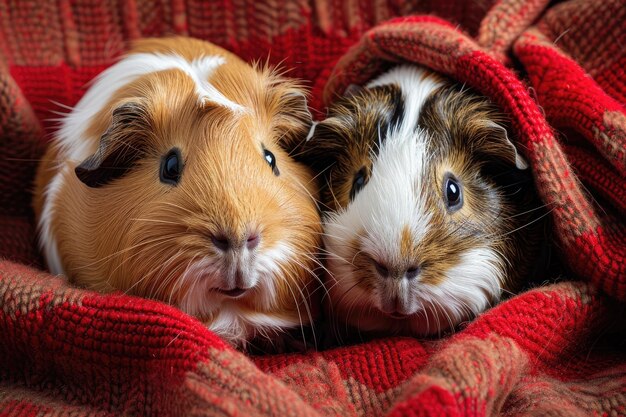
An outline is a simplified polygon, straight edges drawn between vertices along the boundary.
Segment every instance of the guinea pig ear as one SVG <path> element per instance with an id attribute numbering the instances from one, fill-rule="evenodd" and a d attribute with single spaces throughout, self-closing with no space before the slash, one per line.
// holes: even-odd
<path id="1" fill-rule="evenodd" d="M 356 84 L 350 84 L 346 89 L 343 96 L 347 98 L 349 98 L 355 96 L 359 94 L 365 90 L 365 89 L 366 88 Z"/>
<path id="2" fill-rule="evenodd" d="M 145 139 L 149 125 L 145 108 L 141 104 L 134 102 L 129 102 L 121 105 L 113 110 L 110 127 L 101 135 L 99 146 L 95 153 L 86 159 L 75 168 L 75 172 L 80 181 L 92 188 L 97 188 L 107 184 L 116 179 L 121 177 L 129 170 L 144 153 Z"/>
<path id="3" fill-rule="evenodd" d="M 274 87 L 277 95 L 276 100 L 278 107 L 275 119 L 275 127 L 278 132 L 279 145 L 288 152 L 290 153 L 304 141 L 307 139 L 307 135 L 310 131 L 313 123 L 312 119 L 312 115 L 308 107 L 306 94 L 299 86 L 292 82 L 284 79 L 282 83 L 274 83 Z"/>
<path id="4" fill-rule="evenodd" d="M 337 156 L 346 151 L 344 143 L 337 138 L 341 129 L 338 127 L 337 118 L 331 117 L 319 122 L 313 122 L 310 130 L 305 140 L 294 148 L 293 157 L 298 161 L 320 173 L 325 176 L 327 170 L 335 164 Z"/>
<path id="5" fill-rule="evenodd" d="M 518 170 L 526 170 L 529 166 L 527 162 L 519 152 L 513 142 L 509 139 L 507 131 L 504 127 L 494 121 L 488 120 L 486 122 L 488 129 L 492 131 L 493 134 L 489 135 L 490 139 L 483 144 L 483 149 L 486 154 L 493 155 L 505 160 L 507 162 L 515 165 Z"/>

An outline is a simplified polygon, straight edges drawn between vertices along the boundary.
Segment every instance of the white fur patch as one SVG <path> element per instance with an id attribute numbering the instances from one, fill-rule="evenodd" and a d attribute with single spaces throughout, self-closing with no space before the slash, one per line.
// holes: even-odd
<path id="1" fill-rule="evenodd" d="M 305 141 L 309 141 L 313 136 L 315 132 L 315 130 L 319 122 L 315 121 L 314 121 L 311 126 L 309 131 L 305 139 Z"/>
<path id="2" fill-rule="evenodd" d="M 303 322 L 308 322 L 311 318 L 306 311 L 300 312 L 300 317 L 292 319 L 254 311 L 242 310 L 238 307 L 238 299 L 232 299 L 210 289 L 219 286 L 223 276 L 222 272 L 215 262 L 208 257 L 193 263 L 179 279 L 193 283 L 187 292 L 183 297 L 178 307 L 188 314 L 201 317 L 215 314 L 214 319 L 206 326 L 212 331 L 221 337 L 237 345 L 245 345 L 246 341 L 258 335 L 265 335 L 272 341 L 272 334 L 279 333 L 285 329 L 297 327 Z M 280 268 L 280 264 L 290 260 L 294 254 L 293 250 L 285 243 L 258 253 L 253 267 L 256 271 L 258 280 L 253 290 L 254 304 L 261 310 L 269 310 L 276 311 L 275 301 L 276 293 L 276 280 L 284 279 Z M 294 297 L 304 297 L 298 285 L 291 285 L 291 289 L 294 293 Z"/>
<path id="3" fill-rule="evenodd" d="M 398 66 L 389 71 L 367 85 L 368 88 L 385 85 L 394 84 L 398 86 L 402 92 L 404 100 L 404 109 L 402 122 L 398 130 L 395 134 L 401 137 L 408 138 L 414 135 L 421 110 L 425 102 L 431 94 L 443 84 L 434 77 L 425 75 L 428 74 L 424 69 L 412 66 Z"/>
<path id="4" fill-rule="evenodd" d="M 398 126 L 393 126 L 388 131 L 377 156 L 371 155 L 374 161 L 369 181 L 344 210 L 326 216 L 324 241 L 331 257 L 331 270 L 337 275 L 340 287 L 352 287 L 354 284 L 351 270 L 352 254 L 349 245 L 356 233 L 363 233 L 360 243 L 363 250 L 381 263 L 392 262 L 400 256 L 401 235 L 404 228 L 408 226 L 414 241 L 419 241 L 428 233 L 430 217 L 421 191 L 426 170 L 425 161 L 429 160 L 426 152 L 428 136 L 416 127 L 421 108 L 428 96 L 441 85 L 432 79 L 422 80 L 424 71 L 413 67 L 398 67 L 371 83 L 368 87 L 390 84 L 397 84 L 403 92 L 405 114 Z"/>
<path id="5" fill-rule="evenodd" d="M 448 270 L 445 275 L 445 279 L 439 285 L 428 285 L 420 284 L 416 291 L 420 305 L 419 310 L 435 308 L 435 311 L 443 312 L 443 323 L 437 323 L 437 328 L 433 328 L 431 334 L 443 328 L 449 327 L 448 318 L 456 325 L 462 321 L 472 318 L 489 307 L 492 300 L 499 300 L 502 291 L 499 278 L 503 273 L 504 266 L 501 260 L 495 252 L 488 248 L 479 248 L 470 250 L 462 254 L 459 265 Z"/>
<path id="6" fill-rule="evenodd" d="M 222 308 L 217 316 L 208 326 L 209 329 L 221 337 L 236 344 L 241 343 L 245 344 L 246 341 L 259 334 L 263 334 L 270 335 L 275 332 L 294 327 L 301 323 L 283 319 L 279 317 L 261 313 L 245 313 L 238 309 L 235 305 L 231 304 Z"/>
<path id="7" fill-rule="evenodd" d="M 260 296 L 257 301 L 262 308 L 268 308 L 274 303 L 276 296 L 276 279 L 284 279 L 280 265 L 293 260 L 296 254 L 287 243 L 278 243 L 275 247 L 266 249 L 262 247 L 258 254 L 256 261 L 260 279 L 258 284 L 260 288 Z"/>
<path id="8" fill-rule="evenodd" d="M 86 93 L 73 110 L 64 120 L 58 136 L 62 146 L 66 152 L 66 156 L 71 160 L 80 161 L 89 156 L 93 150 L 93 144 L 85 140 L 84 135 L 85 129 L 94 116 L 102 111 L 102 106 L 107 103 L 118 89 L 144 75 L 156 72 L 175 69 L 182 71 L 194 81 L 199 103 L 212 102 L 238 112 L 244 112 L 244 107 L 228 99 L 209 82 L 209 77 L 217 68 L 225 63 L 225 58 L 218 56 L 206 56 L 197 58 L 190 62 L 178 55 L 172 54 L 148 53 L 138 53 L 129 55 L 100 74 Z"/>
<path id="9" fill-rule="evenodd" d="M 205 256 L 205 258 L 192 262 L 178 278 L 178 281 L 174 288 L 188 288 L 180 299 L 178 307 L 185 312 L 191 315 L 199 316 L 204 315 L 209 315 L 219 308 L 219 303 L 223 296 L 211 289 L 219 287 L 221 284 L 220 279 L 221 271 L 218 263 Z"/>
<path id="10" fill-rule="evenodd" d="M 240 341 L 248 338 L 258 331 L 276 331 L 288 327 L 293 327 L 300 324 L 299 320 L 288 320 L 257 312 L 252 313 L 240 311 L 237 306 L 237 300 L 225 296 L 211 289 L 223 286 L 224 274 L 223 263 L 218 259 L 205 258 L 195 261 L 186 269 L 179 279 L 187 282 L 189 289 L 182 297 L 178 307 L 188 314 L 195 316 L 207 316 L 211 314 L 217 314 L 216 318 L 208 325 L 209 329 L 230 341 Z M 280 265 L 294 256 L 294 251 L 285 243 L 266 249 L 260 248 L 251 266 L 257 279 L 254 289 L 255 304 L 261 309 L 269 310 L 274 307 L 276 292 L 276 280 L 282 278 Z M 295 297 L 303 297 L 299 288 L 292 288 Z M 302 318 L 308 321 L 307 312 L 302 311 Z M 177 287 L 183 287 L 180 283 Z"/>
<path id="11" fill-rule="evenodd" d="M 206 327 L 221 337 L 229 341 L 234 342 L 242 341 L 247 339 L 249 331 L 245 323 L 240 318 L 240 314 L 237 309 L 233 310 L 221 309 L 217 317 Z"/>
<path id="12" fill-rule="evenodd" d="M 424 163 L 426 156 L 425 139 L 422 132 L 417 131 L 408 137 L 394 134 L 387 138 L 380 150 L 378 158 L 373 165 L 370 180 L 349 205 L 346 209 L 326 217 L 324 241 L 327 249 L 331 254 L 328 264 L 330 270 L 336 278 L 336 288 L 332 291 L 348 306 L 371 298 L 373 294 L 364 294 L 357 285 L 357 278 L 352 263 L 355 255 L 350 245 L 357 232 L 361 250 L 377 261 L 384 264 L 394 264 L 402 259 L 400 244 L 403 229 L 408 226 L 414 241 L 419 241 L 428 233 L 431 215 L 428 211 L 421 190 L 425 169 Z"/>
<path id="13" fill-rule="evenodd" d="M 365 231 L 361 244 L 364 250 L 380 262 L 391 261 L 399 255 L 402 230 L 408 225 L 414 240 L 421 240 L 428 233 L 430 216 L 427 210 L 424 199 L 420 191 L 425 171 L 424 163 L 426 156 L 426 139 L 422 132 L 414 132 L 410 137 L 397 135 L 393 132 L 386 140 L 381 147 L 378 158 L 373 165 L 369 182 L 356 196 L 346 209 L 329 215 L 326 219 L 327 247 L 332 252 L 345 252 L 346 246 L 354 236 L 354 232 Z"/>

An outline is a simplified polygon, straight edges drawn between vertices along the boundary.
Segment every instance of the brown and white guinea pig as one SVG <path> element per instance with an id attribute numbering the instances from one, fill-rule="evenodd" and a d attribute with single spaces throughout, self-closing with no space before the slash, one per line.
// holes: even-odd
<path id="1" fill-rule="evenodd" d="M 305 137 L 312 123 L 304 92 L 297 83 L 269 69 L 253 67 L 232 54 L 210 43 L 188 38 L 144 39 L 117 63 L 102 73 L 75 107 L 64 119 L 39 168 L 34 201 L 43 252 L 51 272 L 66 275 L 76 284 L 103 292 L 120 290 L 130 294 L 165 301 L 202 320 L 212 330 L 238 346 L 260 335 L 271 339 L 284 330 L 311 323 L 309 295 L 316 279 L 312 272 L 322 229 L 315 201 L 317 191 L 310 169 L 289 157 L 290 147 Z"/>
<path id="2" fill-rule="evenodd" d="M 536 199 L 529 170 L 510 140 L 504 127 L 505 118 L 488 100 L 422 68 L 411 66 L 398 66 L 337 102 L 330 108 L 328 117 L 314 127 L 300 151 L 302 160 L 320 173 L 320 189 L 325 231 L 324 240 L 328 273 L 326 285 L 330 302 L 329 313 L 338 326 L 352 327 L 365 332 L 422 336 L 439 334 L 471 319 L 499 300 L 504 292 L 514 292 L 531 268 L 531 264 L 538 252 L 537 239 L 541 234 L 533 222 L 541 205 Z"/>

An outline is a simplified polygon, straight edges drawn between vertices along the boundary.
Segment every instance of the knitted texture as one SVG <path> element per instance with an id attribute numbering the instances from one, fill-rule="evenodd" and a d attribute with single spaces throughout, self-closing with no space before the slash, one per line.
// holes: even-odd
<path id="1" fill-rule="evenodd" d="M 626 75 L 626 5 L 623 0 L 572 0 L 549 6 L 546 0 L 425 1 L 415 2 L 338 0 L 256 1 L 226 0 L 209 2 L 174 0 L 167 2 L 0 2 L 0 259 L 0 356 L 0 416 L 384 416 L 626 416 L 626 359 L 623 323 L 626 294 L 626 230 L 624 216 L 626 209 Z M 386 338 L 320 352 L 250 357 L 232 349 L 195 319 L 161 303 L 118 294 L 102 295 L 76 288 L 45 272 L 35 242 L 35 227 L 30 206 L 33 173 L 54 128 L 54 117 L 79 101 L 87 83 L 125 50 L 131 39 L 171 34 L 189 35 L 217 43 L 250 61 L 259 59 L 281 64 L 312 87 L 311 104 L 321 119 L 324 106 L 351 83 L 364 83 L 397 61 L 419 62 L 487 94 L 510 115 L 518 144 L 529 161 L 541 195 L 550 210 L 560 254 L 578 280 L 546 285 L 503 302 L 454 334 L 439 340 L 422 341 L 410 338 Z"/>

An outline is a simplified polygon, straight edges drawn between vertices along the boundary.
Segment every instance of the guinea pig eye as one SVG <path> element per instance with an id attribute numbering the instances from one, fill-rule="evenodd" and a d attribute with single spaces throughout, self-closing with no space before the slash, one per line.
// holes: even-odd
<path id="1" fill-rule="evenodd" d="M 451 174 L 447 174 L 444 178 L 444 187 L 443 194 L 447 209 L 451 212 L 457 211 L 459 209 L 463 206 L 463 197 L 461 185 L 459 183 Z"/>
<path id="2" fill-rule="evenodd" d="M 276 165 L 276 159 L 273 153 L 270 151 L 264 148 L 263 150 L 264 154 L 264 157 L 266 161 L 271 168 L 274 175 L 278 176 L 280 173 Z"/>
<path id="3" fill-rule="evenodd" d="M 363 167 L 356 173 L 353 179 L 352 186 L 350 194 L 351 201 L 358 193 L 367 183 L 366 167 Z"/>
<path id="4" fill-rule="evenodd" d="M 160 178 L 161 182 L 172 185 L 176 185 L 179 183 L 182 172 L 183 167 L 183 163 L 179 148 L 173 148 L 163 157 L 161 161 L 160 174 Z"/>

